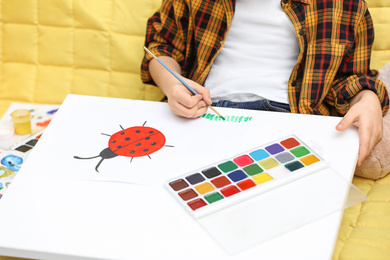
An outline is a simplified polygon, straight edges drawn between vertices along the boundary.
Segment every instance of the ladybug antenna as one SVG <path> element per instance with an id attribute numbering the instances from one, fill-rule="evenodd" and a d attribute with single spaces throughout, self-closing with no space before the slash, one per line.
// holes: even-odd
<path id="1" fill-rule="evenodd" d="M 107 147 L 101 151 L 99 155 L 91 157 L 84 157 L 74 156 L 75 159 L 91 159 L 99 157 L 103 158 L 98 162 L 98 163 L 95 168 L 96 171 L 99 172 L 98 169 L 100 165 L 104 159 L 110 159 L 115 157 L 118 156 L 118 155 L 113 152 L 109 147 Z"/>
<path id="2" fill-rule="evenodd" d="M 146 120 L 142 126 L 144 127 L 147 122 Z"/>
<path id="3" fill-rule="evenodd" d="M 91 157 L 84 157 L 74 156 L 75 159 L 91 159 L 96 158 L 101 156 L 99 155 Z"/>
<path id="4" fill-rule="evenodd" d="M 105 133 L 101 133 L 103 135 L 112 137 L 111 136 L 111 135 Z M 120 125 L 119 125 L 122 130 L 124 130 L 124 128 Z"/>

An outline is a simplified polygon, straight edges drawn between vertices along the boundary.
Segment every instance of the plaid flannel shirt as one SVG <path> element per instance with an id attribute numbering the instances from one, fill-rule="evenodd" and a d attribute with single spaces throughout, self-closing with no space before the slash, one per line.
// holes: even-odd
<path id="1" fill-rule="evenodd" d="M 389 99 L 387 91 L 383 83 L 377 79 L 377 71 L 370 69 L 370 62 L 371 50 L 374 38 L 373 23 L 365 2 L 361 0 L 281 0 L 281 6 L 292 22 L 294 26 L 299 45 L 299 55 L 288 82 L 288 95 L 291 111 L 297 113 L 329 115 L 334 108 L 339 115 L 343 115 L 348 111 L 350 106 L 348 100 L 354 96 L 362 89 L 370 89 L 376 93 L 381 104 L 384 115 L 389 108 Z M 158 56 L 171 56 L 181 65 L 182 75 L 195 81 L 200 84 L 204 83 L 216 56 L 222 47 L 234 13 L 235 0 L 163 0 L 162 6 L 148 21 L 145 45 Z M 144 83 L 154 84 L 147 67 L 152 56 L 145 55 L 141 67 L 141 77 Z"/>

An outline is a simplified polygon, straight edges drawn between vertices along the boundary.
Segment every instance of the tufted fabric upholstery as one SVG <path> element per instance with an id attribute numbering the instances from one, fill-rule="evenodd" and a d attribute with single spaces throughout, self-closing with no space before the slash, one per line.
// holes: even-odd
<path id="1" fill-rule="evenodd" d="M 375 37 L 371 61 L 371 67 L 378 70 L 390 61 L 390 36 L 389 32 L 390 24 L 390 0 L 365 0 L 368 5 L 374 24 L 375 33 Z"/>
<path id="2" fill-rule="evenodd" d="M 0 0 L 0 116 L 4 113 L 11 102 L 20 102 L 60 104 L 68 93 L 150 100 L 160 100 L 163 95 L 157 88 L 142 84 L 138 74 L 143 53 L 142 49 L 147 18 L 159 7 L 162 0 Z M 386 178 L 376 181 L 355 177 L 352 182 L 368 195 L 367 200 L 346 210 L 343 219 L 334 252 L 333 260 L 390 259 L 390 174 Z M 390 61 L 390 35 L 387 30 L 390 26 L 390 0 L 367 0 L 373 20 L 376 34 L 372 58 L 372 68 L 378 69 Z M 0 257 L 1 260 L 12 258 Z"/>
<path id="3" fill-rule="evenodd" d="M 353 183 L 362 191 L 367 194 L 367 200 L 363 202 L 345 210 L 333 256 L 333 260 L 385 260 L 390 259 L 390 175 L 387 175 L 385 178 L 375 181 L 370 180 L 358 177 L 354 177 Z"/>
<path id="4" fill-rule="evenodd" d="M 0 113 L 1 115 L 12 101 L 36 103 L 60 104 L 68 93 L 150 100 L 159 100 L 164 96 L 157 88 L 142 84 L 139 75 L 140 64 L 143 56 L 143 45 L 146 26 L 146 21 L 158 7 L 161 1 L 155 0 L 74 0 L 0 0 L 0 83 L 1 87 L 0 96 Z"/>

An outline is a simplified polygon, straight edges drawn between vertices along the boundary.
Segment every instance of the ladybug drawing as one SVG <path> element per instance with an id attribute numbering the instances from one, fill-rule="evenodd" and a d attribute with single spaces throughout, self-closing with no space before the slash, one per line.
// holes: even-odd
<path id="1" fill-rule="evenodd" d="M 159 150 L 163 147 L 174 147 L 170 145 L 165 145 L 166 140 L 164 134 L 158 130 L 154 128 L 145 126 L 146 121 L 142 126 L 136 126 L 124 129 L 121 125 L 119 125 L 122 130 L 117 132 L 112 135 L 102 133 L 102 135 L 110 136 L 108 143 L 108 147 L 102 150 L 99 155 L 91 157 L 84 157 L 74 156 L 75 159 L 91 159 L 101 157 L 101 159 L 98 163 L 95 168 L 96 172 L 100 172 L 97 170 L 104 159 L 110 159 L 119 156 L 131 157 L 131 162 L 135 157 L 139 157 L 148 156 L 151 160 L 150 154 L 151 154 Z"/>

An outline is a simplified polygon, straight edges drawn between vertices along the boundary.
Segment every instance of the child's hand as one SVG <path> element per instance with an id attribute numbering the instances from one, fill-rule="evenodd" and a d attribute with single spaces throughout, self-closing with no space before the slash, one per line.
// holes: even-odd
<path id="1" fill-rule="evenodd" d="M 190 85 L 199 95 L 194 95 L 184 86 L 179 81 L 169 88 L 165 93 L 168 99 L 168 103 L 172 111 L 177 115 L 181 117 L 190 118 L 196 118 L 204 114 L 207 110 L 207 105 L 212 103 L 210 96 L 209 90 L 193 81 L 183 78 L 189 86 Z"/>
<path id="2" fill-rule="evenodd" d="M 210 96 L 209 90 L 193 81 L 182 77 L 182 79 L 198 93 L 198 95 L 194 95 L 175 77 L 156 60 L 152 59 L 150 62 L 149 69 L 154 81 L 160 88 L 168 98 L 168 103 L 174 113 L 181 117 L 192 118 L 196 118 L 204 114 L 207 110 L 206 103 L 211 105 L 212 102 Z M 181 70 L 179 65 L 173 58 L 166 56 L 162 56 L 158 58 L 163 62 L 173 71 L 179 76 Z"/>
<path id="3" fill-rule="evenodd" d="M 351 107 L 347 113 L 336 127 L 336 130 L 340 131 L 344 131 L 352 124 L 358 127 L 359 133 L 359 151 L 357 165 L 360 166 L 364 160 L 368 157 L 374 147 L 382 138 L 383 129 L 382 114 L 380 103 L 375 93 L 369 90 L 363 90 L 351 99 Z"/>

